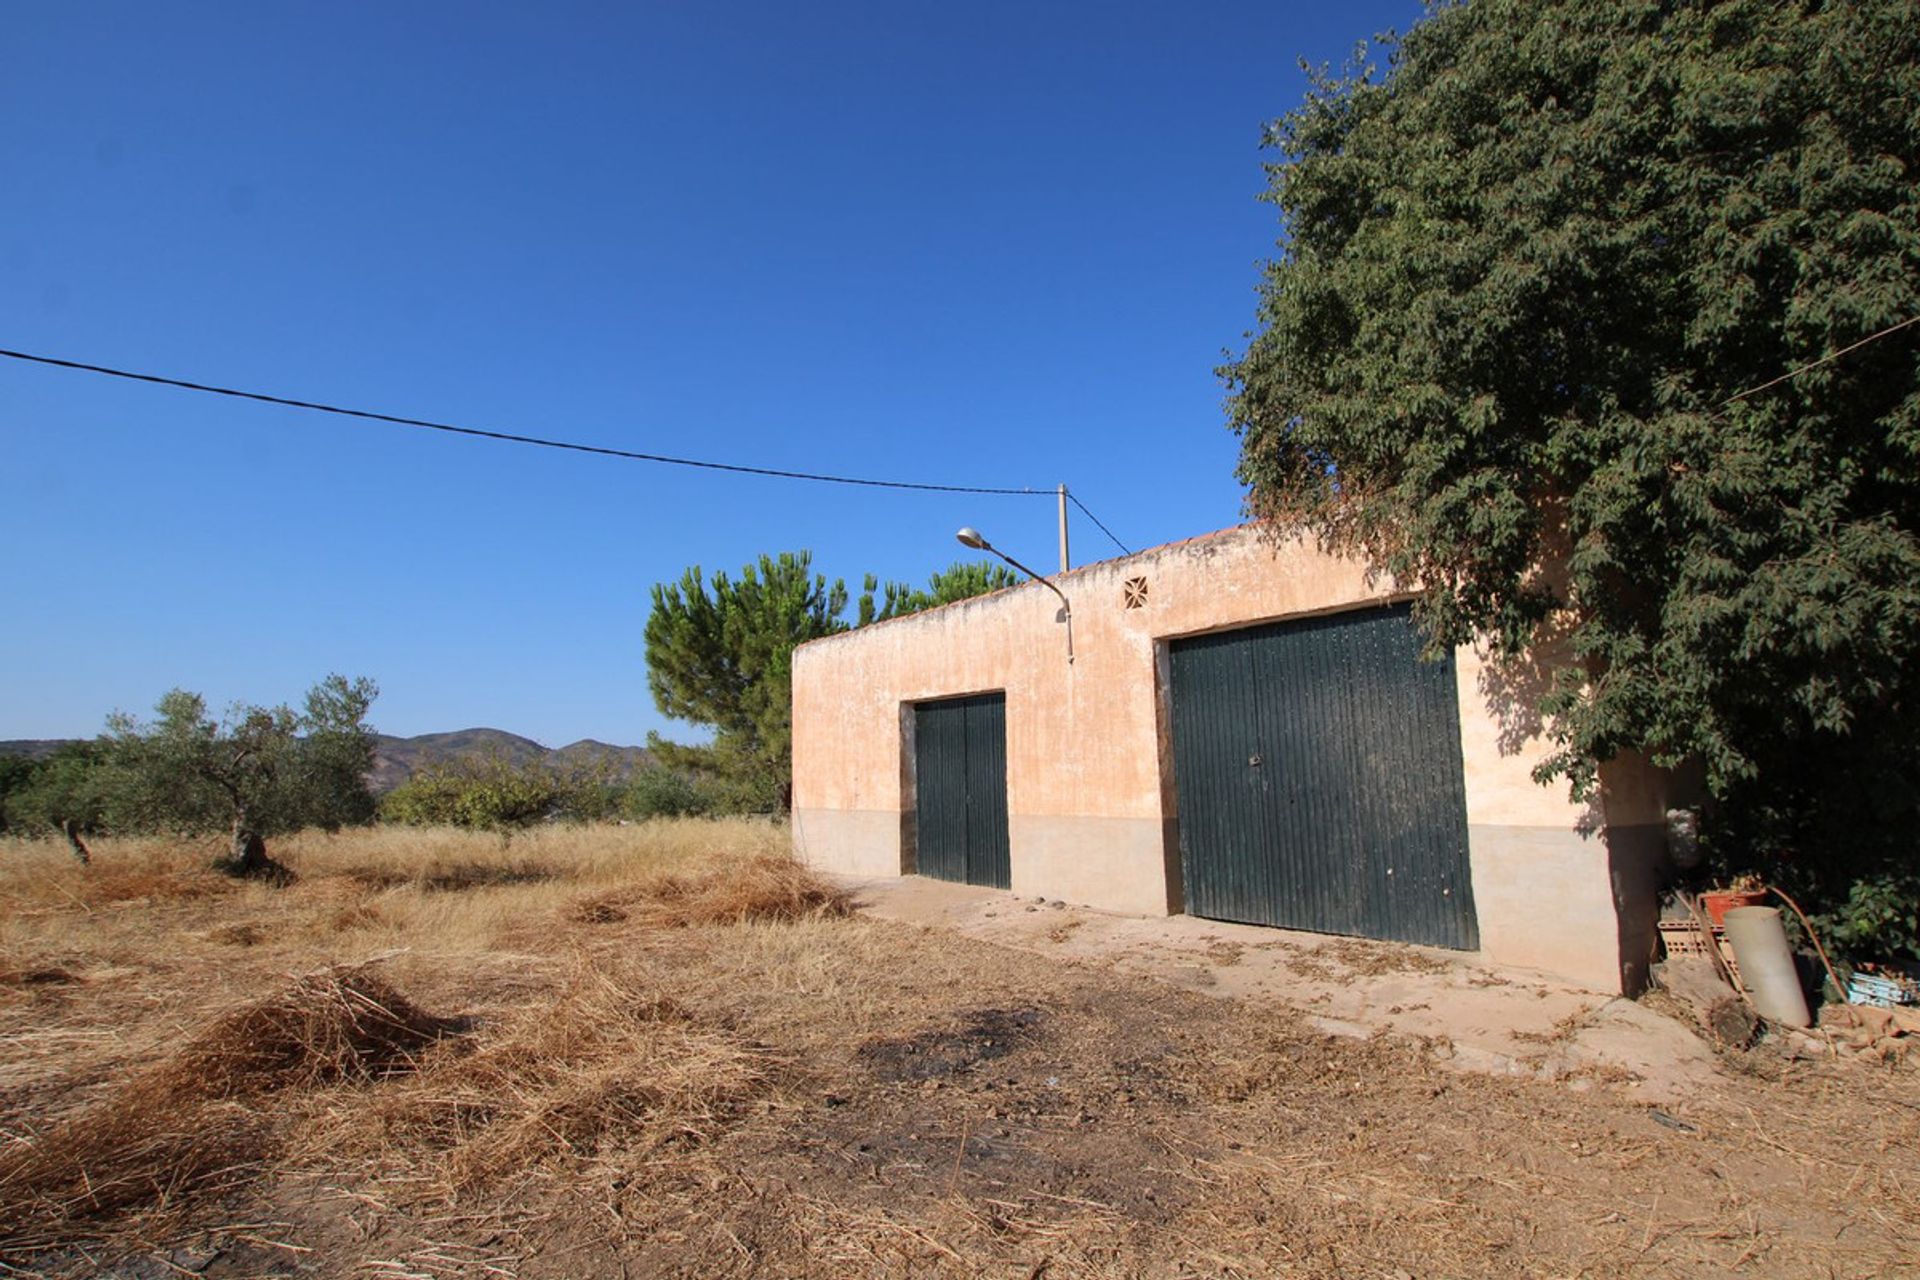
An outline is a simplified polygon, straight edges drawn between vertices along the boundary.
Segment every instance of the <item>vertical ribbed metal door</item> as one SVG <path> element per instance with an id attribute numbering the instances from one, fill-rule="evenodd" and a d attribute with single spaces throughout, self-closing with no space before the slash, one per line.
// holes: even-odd
<path id="1" fill-rule="evenodd" d="M 1470 949 L 1479 945 L 1469 875 L 1463 775 L 1453 660 L 1419 662 L 1420 642 L 1405 605 L 1318 617 L 1177 641 L 1170 646 L 1174 750 L 1184 888 L 1189 911 L 1207 917 Z"/>
<path id="2" fill-rule="evenodd" d="M 921 703 L 915 707 L 915 831 L 917 870 L 921 875 L 964 882 L 967 878 L 967 805 L 965 708 L 960 702 Z"/>
<path id="3" fill-rule="evenodd" d="M 915 705 L 915 835 L 918 873 L 932 877 L 1000 888 L 1010 887 L 1010 856 L 1006 793 L 1005 694 L 986 694 Z"/>

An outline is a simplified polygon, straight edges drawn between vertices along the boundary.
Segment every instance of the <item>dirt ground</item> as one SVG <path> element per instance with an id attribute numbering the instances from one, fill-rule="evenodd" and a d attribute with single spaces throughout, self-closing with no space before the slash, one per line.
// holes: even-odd
<path id="1" fill-rule="evenodd" d="M 915 877 L 849 878 L 837 880 L 856 896 L 865 914 L 902 922 L 932 924 L 968 937 L 1125 972 L 1218 997 L 1303 1011 L 1311 1027 L 1361 1038 L 1388 1031 L 1426 1043 L 1450 1065 L 1466 1070 L 1554 1078 L 1603 1076 L 1628 1087 L 1627 1094 L 1657 1105 L 1689 1099 L 1713 1082 L 1720 1065 L 1711 1047 L 1689 1025 L 1666 1014 L 1659 1000 L 1637 1001 L 1592 990 L 1543 973 L 1486 967 L 1471 953 L 1222 922 L 1189 916 L 1136 917 L 991 889 Z M 1823 1053 L 1828 1046 L 1817 1037 L 1803 1047 Z"/>
<path id="2" fill-rule="evenodd" d="M 1696 1091 L 1655 1106 L 1605 1067 L 1549 1081 L 1460 1070 L 1435 1036 L 1330 1034 L 1277 994 L 1220 999 L 1097 955 L 1047 954 L 925 924 L 809 910 L 793 918 L 685 925 L 663 907 L 662 871 L 729 867 L 778 843 L 778 833 L 734 832 L 697 849 L 622 833 L 622 850 L 440 848 L 431 874 L 395 871 L 411 853 L 315 843 L 283 854 L 303 877 L 286 890 L 229 885 L 177 855 L 130 848 L 84 874 L 46 859 L 0 883 L 0 1129 L 11 1153 L 47 1149 L 157 1064 L 175 1064 L 214 1018 L 330 965 L 359 964 L 432 1016 L 441 1042 L 365 1078 L 324 1077 L 216 1104 L 240 1141 L 218 1175 L 109 1212 L 0 1224 L 0 1274 L 87 1276 L 545 1277 L 1812 1276 L 1920 1275 L 1920 1092 L 1914 1067 L 1755 1052 L 1724 1058 Z"/>

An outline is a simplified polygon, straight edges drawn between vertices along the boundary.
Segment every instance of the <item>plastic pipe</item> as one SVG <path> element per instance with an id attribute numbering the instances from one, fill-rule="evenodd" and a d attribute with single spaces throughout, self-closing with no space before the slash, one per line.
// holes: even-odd
<path id="1" fill-rule="evenodd" d="M 1740 968 L 1740 974 L 1755 1009 L 1762 1017 L 1791 1027 L 1806 1028 L 1812 1021 L 1778 908 L 1758 906 L 1736 907 L 1724 914 L 1724 930 Z"/>

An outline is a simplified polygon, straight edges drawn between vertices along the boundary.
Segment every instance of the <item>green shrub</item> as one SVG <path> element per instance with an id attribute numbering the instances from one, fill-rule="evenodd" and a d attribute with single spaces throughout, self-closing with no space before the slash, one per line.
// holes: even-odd
<path id="1" fill-rule="evenodd" d="M 695 781 L 683 773 L 662 767 L 654 767 L 642 771 L 630 781 L 624 791 L 622 808 L 625 816 L 638 820 L 660 817 L 708 816 L 716 812 L 717 800 L 712 787 Z"/>
<path id="2" fill-rule="evenodd" d="M 1910 870 L 1864 877 L 1851 882 L 1846 899 L 1814 917 L 1814 925 L 1821 930 L 1832 951 L 1853 960 L 1879 960 L 1920 957 L 1920 875 Z"/>
<path id="3" fill-rule="evenodd" d="M 517 766 L 495 754 L 481 757 L 466 757 L 445 764 L 426 766 L 381 800 L 380 816 L 387 821 L 410 825 L 449 825 L 472 830 L 495 831 L 507 835 L 559 814 L 564 789 L 559 778 L 539 765 Z"/>

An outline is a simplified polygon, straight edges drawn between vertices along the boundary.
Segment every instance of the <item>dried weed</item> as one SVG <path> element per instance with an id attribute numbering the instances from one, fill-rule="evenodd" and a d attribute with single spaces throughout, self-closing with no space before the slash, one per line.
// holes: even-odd
<path id="1" fill-rule="evenodd" d="M 275 853 L 306 877 L 347 877 L 374 889 L 425 885 L 441 889 L 483 890 L 489 887 L 522 887 L 550 879 L 578 886 L 608 887 L 634 884 L 657 876 L 702 870 L 722 863 L 787 851 L 790 837 L 784 827 L 760 820 L 661 819 L 630 825 L 546 826 L 517 835 L 508 844 L 491 835 L 445 828 L 380 827 L 331 835 L 315 832 L 300 833 L 275 843 Z"/>
<path id="2" fill-rule="evenodd" d="M 1281 1006 L 1214 1001 L 1126 976 L 872 919 L 842 919 L 844 899 L 783 859 L 784 830 L 751 823 L 662 823 L 630 828 L 544 829 L 514 840 L 403 830 L 294 837 L 273 847 L 303 878 L 287 890 L 233 884 L 200 869 L 204 851 L 164 842 L 100 842 L 100 887 L 57 848 L 0 847 L 0 1099 L 15 1140 L 0 1149 L 0 1265 L 93 1275 L 117 1265 L 79 1252 L 207 1219 L 211 1195 L 252 1221 L 286 1218 L 285 1244 L 317 1275 L 516 1274 L 523 1257 L 558 1273 L 691 1277 L 813 1274 L 1094 1277 L 1188 1274 L 1904 1274 L 1920 1263 L 1904 1225 L 1920 1213 L 1920 1120 L 1909 1068 L 1781 1058 L 1767 1078 L 1729 1077 L 1683 1108 L 1688 1131 L 1662 1127 L 1621 1091 L 1459 1074 L 1440 1045 L 1329 1037 Z M 164 1033 L 165 1010 L 326 958 L 403 947 L 386 968 L 427 1003 L 482 1012 L 473 1033 L 408 1044 L 424 1026 L 389 987 L 289 988 L 325 1014 L 284 1007 L 288 991 L 240 1004 L 146 1068 L 131 1057 Z M 1337 943 L 1306 962 L 1334 982 L 1408 955 Z M 1033 1028 L 969 1020 L 982 1010 L 1045 1012 Z M 286 1258 L 243 1259 L 236 1248 L 230 1273 L 279 1273 Z M 21 986 L 56 968 L 85 981 Z M 457 867 L 458 893 L 428 882 Z"/>
<path id="3" fill-rule="evenodd" d="M 372 1079 L 406 1069 L 451 1024 L 426 1014 L 369 972 L 338 969 L 299 978 L 277 993 L 222 1013 L 158 1062 L 133 1076 L 105 1097 L 42 1135 L 18 1138 L 0 1156 L 0 1253 L 36 1248 L 64 1238 L 71 1223 L 90 1218 L 164 1210 L 189 1197 L 239 1186 L 276 1147 L 273 1122 L 261 1105 L 270 1096 L 336 1082 Z"/>
<path id="4" fill-rule="evenodd" d="M 368 866 L 355 868 L 349 874 L 355 881 L 368 888 L 382 890 L 405 886 L 431 892 L 455 892 L 466 890 L 542 883 L 561 878 L 563 873 L 557 868 L 522 859 L 498 862 L 461 861 L 425 863 L 416 867 Z"/>
<path id="5" fill-rule="evenodd" d="M 67 910 L 86 912 L 102 908 L 224 896 L 237 890 L 233 880 L 211 869 L 219 848 L 204 842 L 151 839 L 98 841 L 91 865 L 79 866 L 60 841 L 12 838 L 0 841 L 0 900 L 9 914 Z"/>
<path id="6" fill-rule="evenodd" d="M 205 940 L 221 945 L 243 947 L 257 946 L 265 940 L 268 932 L 258 924 L 251 922 L 234 922 L 215 926 L 204 933 Z"/>
<path id="7" fill-rule="evenodd" d="M 622 1164 L 669 1161 L 671 1148 L 701 1145 L 768 1086 L 779 1064 L 770 1054 L 722 1030 L 705 1028 L 676 1001 L 658 994 L 656 982 L 638 969 L 599 967 L 582 957 L 555 998 L 482 1031 L 470 1042 L 448 1042 L 428 1056 L 414 1076 L 334 1110 L 316 1125 L 314 1149 L 426 1165 L 437 1173 L 433 1188 L 447 1194 L 513 1179 L 529 1170 L 585 1157 L 616 1157 Z"/>
<path id="8" fill-rule="evenodd" d="M 786 853 L 764 853 L 692 875 L 662 876 L 632 890 L 588 898 L 573 905 L 568 917 L 582 922 L 608 922 L 625 918 L 654 928 L 744 924 L 752 922 L 794 922 L 850 915 L 853 896 L 818 876 Z"/>

